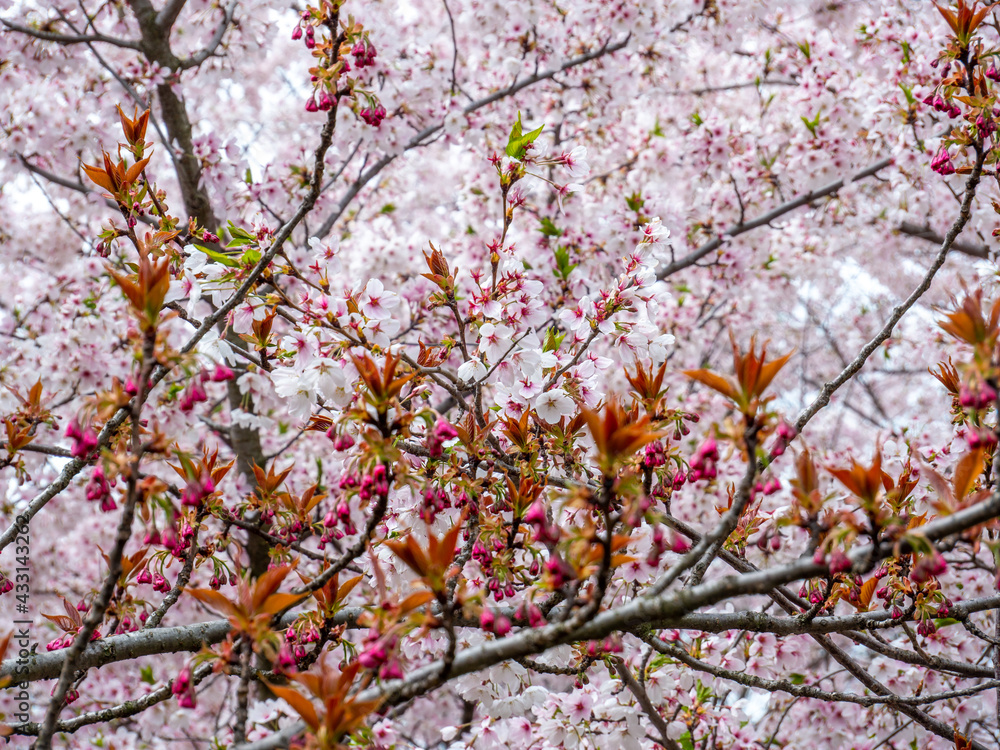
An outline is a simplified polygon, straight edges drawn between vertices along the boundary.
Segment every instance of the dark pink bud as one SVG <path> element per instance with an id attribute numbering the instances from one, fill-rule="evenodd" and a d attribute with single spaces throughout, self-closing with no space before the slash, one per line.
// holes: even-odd
<path id="1" fill-rule="evenodd" d="M 196 707 L 196 701 L 194 693 L 190 692 L 179 696 L 178 704 L 181 708 L 192 709 Z"/>
<path id="2" fill-rule="evenodd" d="M 385 680 L 402 679 L 403 675 L 401 667 L 397 659 L 383 665 L 379 670 L 379 675 L 380 679 Z"/>
<path id="3" fill-rule="evenodd" d="M 509 633 L 511 629 L 511 621 L 505 615 L 498 615 L 493 628 L 493 632 L 499 637 L 503 637 Z"/>
<path id="4" fill-rule="evenodd" d="M 191 671 L 189 666 L 182 667 L 182 669 L 174 680 L 171 689 L 172 694 L 178 695 L 191 689 L 192 685 L 191 680 Z"/>
<path id="5" fill-rule="evenodd" d="M 492 610 L 488 608 L 484 608 L 481 613 L 480 622 L 480 627 L 484 630 L 492 632 L 494 628 L 496 620 L 495 616 Z"/>
<path id="6" fill-rule="evenodd" d="M 829 566 L 830 573 L 834 575 L 845 572 L 851 569 L 853 562 L 840 550 L 836 550 L 830 555 Z"/>
<path id="7" fill-rule="evenodd" d="M 225 382 L 234 379 L 235 375 L 234 371 L 228 367 L 222 364 L 217 364 L 211 378 L 212 382 Z"/>
<path id="8" fill-rule="evenodd" d="M 274 670 L 280 674 L 287 674 L 295 671 L 297 666 L 296 660 L 291 648 L 287 643 L 283 643 L 275 659 Z"/>
<path id="9" fill-rule="evenodd" d="M 718 460 L 718 447 L 714 438 L 708 438 L 699 447 L 697 453 L 700 456 L 705 459 Z"/>
<path id="10" fill-rule="evenodd" d="M 540 500 L 535 500 L 525 513 L 523 520 L 526 524 L 544 526 L 547 522 L 546 512 L 544 507 Z"/>

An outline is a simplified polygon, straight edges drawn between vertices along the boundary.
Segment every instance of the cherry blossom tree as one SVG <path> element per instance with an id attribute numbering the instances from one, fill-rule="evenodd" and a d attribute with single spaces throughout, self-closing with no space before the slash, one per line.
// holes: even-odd
<path id="1" fill-rule="evenodd" d="M 0 511 L 0 735 L 17 748 L 381 748 L 990 748 L 1000 743 L 1000 466 L 1000 302 L 993 246 L 1000 194 L 996 170 L 1000 20 L 992 2 L 629 1 L 343 0 L 280 4 L 250 0 L 0 1 L 0 264 L 10 280 L 0 302 L 3 503 Z"/>

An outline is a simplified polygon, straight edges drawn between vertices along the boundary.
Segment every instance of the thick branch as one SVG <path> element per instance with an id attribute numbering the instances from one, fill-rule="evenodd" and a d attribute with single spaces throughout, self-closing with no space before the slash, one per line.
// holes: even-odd
<path id="1" fill-rule="evenodd" d="M 125 40 L 100 34 L 66 34 L 44 31 L 20 25 L 4 19 L 0 19 L 0 23 L 10 30 L 41 40 L 53 42 L 64 45 L 88 44 L 97 42 L 109 44 L 118 47 L 136 50 L 140 50 L 140 42 L 132 40 Z"/>
<path id="2" fill-rule="evenodd" d="M 826 383 L 817 397 L 799 416 L 795 424 L 796 431 L 800 432 L 813 416 L 828 404 L 833 393 L 860 371 L 870 356 L 892 333 L 895 327 L 905 314 L 923 295 L 929 288 L 937 272 L 943 265 L 956 239 L 971 217 L 971 207 L 981 175 L 986 155 L 986 151 L 980 148 L 973 169 L 967 180 L 959 215 L 942 241 L 941 248 L 921 282 L 903 302 L 894 308 L 889 318 L 880 330 L 862 349 L 837 377 Z"/>
<path id="3" fill-rule="evenodd" d="M 785 214 L 820 198 L 836 193 L 847 184 L 862 180 L 874 175 L 892 164 L 892 159 L 888 158 L 877 162 L 847 178 L 842 178 L 820 188 L 802 194 L 766 213 L 750 221 L 737 224 L 725 230 L 717 237 L 709 241 L 688 255 L 667 265 L 657 272 L 657 278 L 662 280 L 677 272 L 693 265 L 706 256 L 722 247 L 727 240 L 768 224 Z"/>
<path id="4" fill-rule="evenodd" d="M 939 234 L 926 225 L 922 227 L 908 222 L 903 222 L 898 229 L 899 233 L 928 241 L 941 246 L 945 239 Z M 990 257 L 990 249 L 986 244 L 980 245 L 955 241 L 950 249 L 976 258 L 986 259 Z"/>
<path id="5" fill-rule="evenodd" d="M 600 639 L 614 632 L 630 631 L 663 618 L 678 617 L 700 608 L 737 596 L 766 593 L 778 586 L 794 581 L 826 574 L 827 568 L 808 557 L 771 570 L 717 579 L 692 588 L 639 598 L 598 614 L 578 627 L 566 628 L 564 622 L 527 630 L 462 651 L 455 657 L 449 674 L 451 679 L 506 661 L 540 652 L 553 646 L 576 641 Z M 412 672 L 408 677 L 362 691 L 357 698 L 362 701 L 381 699 L 393 704 L 425 693 L 439 686 L 436 678 L 441 672 L 441 661 L 436 661 Z M 929 541 L 937 541 L 995 517 L 1000 511 L 1000 492 L 986 501 L 926 525 L 921 528 Z M 266 750 L 287 745 L 289 739 L 304 731 L 305 724 L 300 722 L 263 740 L 242 746 L 241 750 Z M 894 552 L 892 548 L 865 546 L 852 551 L 848 555 L 857 568 L 872 564 Z M 902 540 L 898 545 L 898 554 L 906 554 L 911 547 Z"/>
<path id="6" fill-rule="evenodd" d="M 164 34 L 168 34 L 180 13 L 186 4 L 188 0 L 168 0 L 160 11 L 156 17 L 156 25 L 163 30 Z"/>

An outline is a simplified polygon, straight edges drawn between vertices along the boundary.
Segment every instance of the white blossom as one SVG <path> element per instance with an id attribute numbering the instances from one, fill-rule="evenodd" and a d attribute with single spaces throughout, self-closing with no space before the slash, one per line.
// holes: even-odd
<path id="1" fill-rule="evenodd" d="M 540 394 L 535 401 L 535 410 L 539 417 L 546 422 L 555 423 L 563 417 L 568 417 L 576 413 L 576 405 L 563 389 L 555 388 Z"/>
<path id="2" fill-rule="evenodd" d="M 458 369 L 457 374 L 460 380 L 467 383 L 473 383 L 485 377 L 488 371 L 479 357 L 471 357 L 468 361 L 464 362 Z"/>

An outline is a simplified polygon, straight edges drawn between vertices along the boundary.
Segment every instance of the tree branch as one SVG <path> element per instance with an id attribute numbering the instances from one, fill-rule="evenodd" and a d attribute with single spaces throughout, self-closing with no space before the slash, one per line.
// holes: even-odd
<path id="1" fill-rule="evenodd" d="M 136 50 L 140 50 L 140 42 L 132 40 L 124 40 L 99 34 L 74 34 L 70 35 L 44 31 L 25 26 L 0 18 L 0 22 L 8 29 L 40 40 L 58 43 L 64 45 L 87 44 L 98 42 L 112 45 L 117 47 Z"/>
<path id="2" fill-rule="evenodd" d="M 667 265 L 657 272 L 657 278 L 662 280 L 681 270 L 690 267 L 709 254 L 720 248 L 729 239 L 766 225 L 785 214 L 800 207 L 811 203 L 819 198 L 834 194 L 846 185 L 872 176 L 894 163 L 890 157 L 877 162 L 847 178 L 842 178 L 820 188 L 802 194 L 751 221 L 738 224 L 723 231 L 721 235 L 709 241 L 688 255 Z"/>
<path id="3" fill-rule="evenodd" d="M 816 399 L 801 412 L 795 423 L 796 432 L 801 432 L 812 417 L 828 404 L 833 393 L 856 374 L 864 365 L 871 355 L 892 333 L 896 325 L 907 311 L 918 301 L 929 288 L 934 277 L 946 260 L 953 244 L 971 216 L 971 207 L 981 175 L 987 152 L 980 147 L 973 169 L 966 182 L 964 195 L 959 214 L 944 238 L 938 253 L 921 282 L 901 304 L 895 307 L 888 320 L 880 330 L 862 349 L 855 358 L 842 371 L 839 375 L 825 384 Z"/>
<path id="4" fill-rule="evenodd" d="M 631 38 L 629 34 L 623 39 L 613 43 L 609 42 L 596 49 L 578 56 L 567 61 L 558 67 L 534 74 L 500 91 L 487 96 L 470 104 L 463 109 L 463 114 L 467 115 L 490 104 L 511 96 L 536 83 L 550 79 L 563 72 L 624 48 Z M 445 126 L 443 122 L 418 132 L 398 154 L 386 155 L 359 176 L 351 185 L 332 212 L 315 232 L 314 237 L 323 238 L 331 231 L 334 225 L 360 191 L 366 185 L 401 154 L 419 146 Z"/>

